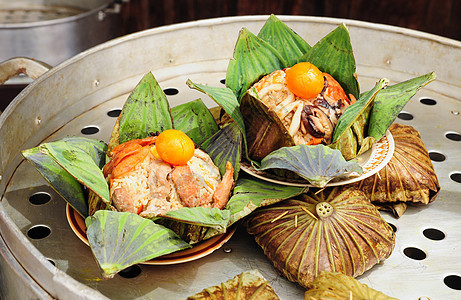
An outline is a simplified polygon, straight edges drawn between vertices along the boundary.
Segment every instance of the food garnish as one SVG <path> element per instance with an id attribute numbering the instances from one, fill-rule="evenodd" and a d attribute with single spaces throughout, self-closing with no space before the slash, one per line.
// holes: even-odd
<path id="1" fill-rule="evenodd" d="M 191 159 L 194 154 L 195 146 L 193 141 L 186 134 L 179 130 L 170 129 L 164 131 L 159 134 L 155 143 L 155 147 L 156 151 L 162 160 L 170 164 L 175 165 L 184 165 Z"/>
<path id="2" fill-rule="evenodd" d="M 316 97 L 323 89 L 325 84 L 325 80 L 323 74 L 317 67 L 312 64 L 308 62 L 301 62 L 288 69 L 286 72 L 286 82 L 288 89 L 298 97 L 306 99 L 310 99 Z"/>

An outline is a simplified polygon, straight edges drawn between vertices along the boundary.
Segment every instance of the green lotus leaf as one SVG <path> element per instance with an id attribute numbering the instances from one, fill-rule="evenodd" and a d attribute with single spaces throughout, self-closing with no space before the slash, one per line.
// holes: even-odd
<path id="1" fill-rule="evenodd" d="M 376 94 L 389 84 L 389 80 L 384 78 L 379 81 L 370 91 L 363 93 L 359 99 L 354 104 L 350 105 L 340 117 L 333 133 L 332 143 L 328 146 L 334 149 L 340 149 L 345 159 L 349 160 L 355 157 L 357 154 L 350 150 L 355 147 L 360 147 L 359 142 L 362 143 L 363 138 L 368 135 L 364 132 L 367 122 L 366 118 L 375 98 Z M 351 137 L 350 127 L 352 128 L 352 132 L 360 132 L 360 142 L 354 133 L 355 139 Z M 353 144 L 347 144 L 353 141 Z"/>
<path id="2" fill-rule="evenodd" d="M 335 178 L 346 176 L 353 172 L 361 174 L 363 171 L 356 161 L 346 161 L 339 150 L 332 149 L 321 145 L 310 146 L 304 145 L 289 147 L 285 147 L 272 152 L 261 161 L 261 170 L 274 169 L 281 169 L 291 171 L 310 182 L 314 187 L 324 187 L 330 181 Z"/>
<path id="3" fill-rule="evenodd" d="M 214 101 L 223 108 L 228 115 L 236 122 L 240 129 L 243 135 L 245 132 L 245 127 L 244 123 L 243 118 L 239 110 L 239 103 L 233 93 L 229 88 L 213 87 L 205 85 L 193 83 L 190 79 L 186 82 L 189 87 L 197 90 L 202 92 L 206 94 Z"/>
<path id="4" fill-rule="evenodd" d="M 351 94 L 358 98 L 359 96 L 359 85 L 355 75 L 356 70 L 355 65 L 355 60 L 351 44 L 348 30 L 344 24 L 342 24 L 331 32 L 312 47 L 308 52 L 297 60 L 301 62 L 309 62 L 315 65 L 323 72 L 329 73 L 332 76 L 338 81 L 343 88 L 346 94 Z"/>
<path id="5" fill-rule="evenodd" d="M 120 117 L 118 129 L 118 133 L 119 137 L 118 144 L 121 144 L 130 140 L 137 139 L 141 139 L 147 137 L 152 133 L 159 132 L 173 128 L 173 123 L 170 110 L 169 103 L 162 89 L 159 85 L 152 73 L 148 72 L 141 80 L 130 95 L 123 107 Z"/>
<path id="6" fill-rule="evenodd" d="M 153 220 L 154 222 L 167 228 L 171 230 L 175 233 L 185 242 L 191 245 L 195 244 L 224 233 L 227 231 L 227 227 L 209 227 L 185 222 L 170 218 L 158 218 Z"/>
<path id="7" fill-rule="evenodd" d="M 86 197 L 86 195 L 82 186 L 74 177 L 65 170 L 50 157 L 48 155 L 41 153 L 37 147 L 22 151 L 22 155 L 37 169 L 42 176 L 58 194 L 66 200 L 82 217 L 86 218 L 88 215 L 88 207 Z"/>
<path id="8" fill-rule="evenodd" d="M 219 169 L 222 177 L 225 173 L 227 160 L 232 164 L 234 171 L 234 179 L 237 179 L 240 168 L 242 145 L 242 135 L 237 124 L 234 122 L 227 125 L 206 140 L 201 144 L 201 148 L 209 154 L 215 164 Z"/>
<path id="9" fill-rule="evenodd" d="M 373 98 L 372 101 L 368 102 L 363 111 L 358 115 L 356 119 L 353 123 L 351 127 L 353 132 L 357 138 L 357 145 L 359 150 L 362 145 L 362 142 L 366 137 L 370 113 L 373 105 Z"/>
<path id="10" fill-rule="evenodd" d="M 226 86 L 230 88 L 235 94 L 236 98 L 240 101 L 241 97 L 250 86 L 262 76 L 283 68 L 288 65 L 287 63 L 278 50 L 265 41 L 251 33 L 247 28 L 242 28 L 239 34 L 235 47 L 233 57 L 229 62 L 226 75 Z"/>
<path id="11" fill-rule="evenodd" d="M 220 231 L 225 231 L 226 227 L 229 222 L 230 215 L 230 211 L 226 210 L 221 210 L 217 208 L 192 207 L 188 208 L 181 208 L 177 210 L 167 212 L 163 217 L 191 224 L 214 228 Z"/>
<path id="12" fill-rule="evenodd" d="M 377 141 L 374 137 L 369 136 L 362 140 L 362 144 L 358 152 L 357 151 L 357 156 L 359 156 L 363 154 L 367 151 L 372 148 L 373 144 Z"/>
<path id="13" fill-rule="evenodd" d="M 110 203 L 109 188 L 107 183 L 103 175 L 102 171 L 93 159 L 91 155 L 85 152 L 64 140 L 59 140 L 54 142 L 42 144 L 38 148 L 40 152 L 49 156 L 79 182 L 84 185 L 95 193 L 106 203 Z"/>
<path id="14" fill-rule="evenodd" d="M 96 165 L 102 169 L 106 162 L 107 157 L 106 159 L 107 144 L 102 141 L 96 139 L 92 139 L 81 137 L 73 136 L 75 137 L 68 137 L 61 139 L 73 147 L 79 149 L 86 153 L 92 158 Z"/>
<path id="15" fill-rule="evenodd" d="M 234 223 L 246 216 L 259 207 L 269 205 L 301 194 L 307 191 L 308 187 L 296 187 L 277 184 L 254 178 L 247 178 L 241 176 L 237 182 L 233 194 L 228 203 L 226 208 L 231 212 L 230 221 L 229 225 Z"/>
<path id="16" fill-rule="evenodd" d="M 389 81 L 386 79 L 381 79 L 370 91 L 363 93 L 359 99 L 353 104 L 349 106 L 341 116 L 335 128 L 333 135 L 332 141 L 334 142 L 339 139 L 345 130 L 350 127 L 359 119 L 360 115 L 364 113 L 369 107 L 373 105 L 373 102 L 377 93 L 387 85 Z"/>
<path id="17" fill-rule="evenodd" d="M 187 134 L 196 144 L 200 144 L 208 137 L 216 133 L 219 129 L 215 119 L 201 99 L 192 101 L 173 107 L 171 111 L 176 129 L 180 130 Z"/>
<path id="18" fill-rule="evenodd" d="M 357 142 L 357 150 L 355 155 L 349 157 L 345 156 L 346 160 L 351 159 L 364 153 L 371 148 L 376 141 L 376 139 L 370 136 L 366 136 L 368 133 L 368 128 L 370 116 L 371 111 L 373 106 L 374 100 L 370 104 L 365 107 L 361 114 L 360 114 L 352 125 L 351 129 L 356 138 Z"/>
<path id="19" fill-rule="evenodd" d="M 91 190 L 89 190 L 88 195 L 88 215 L 92 215 L 97 211 L 99 210 L 110 209 L 111 204 L 109 203 L 104 202 L 100 197 Z"/>
<path id="20" fill-rule="evenodd" d="M 375 98 L 373 108 L 370 117 L 368 131 L 368 135 L 374 137 L 377 141 L 382 137 L 393 122 L 402 109 L 418 90 L 434 80 L 437 75 L 433 72 L 427 74 L 387 87 L 379 92 L 378 93 Z"/>
<path id="21" fill-rule="evenodd" d="M 356 157 L 359 149 L 360 149 L 358 145 L 357 138 L 352 129 L 352 127 L 348 128 L 347 128 L 341 137 L 342 138 L 338 140 L 334 143 L 327 146 L 331 148 L 339 150 L 342 154 L 345 159 L 348 160 L 352 159 Z"/>
<path id="22" fill-rule="evenodd" d="M 93 253 L 103 272 L 103 276 L 107 278 L 111 278 L 118 272 L 132 265 L 152 259 L 160 256 L 191 247 L 190 245 L 180 239 L 175 233 L 161 225 L 156 224 L 150 220 L 131 213 L 110 211 L 111 210 L 99 210 L 92 216 L 88 217 L 85 221 L 87 228 L 87 237 Z"/>
<path id="23" fill-rule="evenodd" d="M 268 19 L 258 34 L 258 37 L 264 40 L 278 50 L 287 63 L 286 67 L 290 67 L 297 63 L 297 59 L 311 49 L 310 45 L 290 28 L 276 17 L 273 13 Z"/>

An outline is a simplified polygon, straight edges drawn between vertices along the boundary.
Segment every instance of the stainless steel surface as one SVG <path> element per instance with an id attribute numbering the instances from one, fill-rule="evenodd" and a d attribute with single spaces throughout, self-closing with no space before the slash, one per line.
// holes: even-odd
<path id="1" fill-rule="evenodd" d="M 26 272 L 19 264 L 6 245 L 1 236 L 0 237 L 0 278 L 2 282 L 0 292 L 0 299 L 51 299 L 51 296 L 38 285 Z"/>
<path id="2" fill-rule="evenodd" d="M 0 50 L 0 61 L 19 56 L 34 58 L 54 66 L 67 59 L 91 47 L 121 35 L 121 18 L 113 8 L 119 4 L 114 4 L 115 0 L 86 0 L 82 1 L 62 0 L 42 0 L 38 1 L 22 0 L 9 1 L 5 0 L 0 0 Z"/>
<path id="3" fill-rule="evenodd" d="M 74 16 L 85 12 L 85 10 L 79 8 L 62 6 L 50 6 L 38 4 L 30 3 L 24 3 L 23 5 L 19 5 L 11 6 L 11 2 L 9 6 L 4 6 L 0 8 L 0 24 L 13 24 L 33 22 L 41 21 L 58 19 L 60 18 Z"/>
<path id="4" fill-rule="evenodd" d="M 8 80 L 21 74 L 26 75 L 31 79 L 36 79 L 48 71 L 52 67 L 45 63 L 34 60 L 27 58 L 21 57 L 17 57 L 1 62 L 0 63 L 0 84 L 4 83 Z"/>
<path id="5" fill-rule="evenodd" d="M 69 135 L 83 135 L 82 129 L 92 127 L 98 132 L 86 136 L 107 141 L 115 119 L 106 113 L 114 109 L 120 109 L 131 90 L 146 72 L 152 71 L 163 88 L 178 88 L 179 94 L 168 97 L 172 106 L 201 97 L 211 107 L 214 103 L 202 94 L 185 86 L 188 77 L 196 82 L 220 86 L 240 28 L 244 26 L 257 33 L 267 16 L 256 17 L 239 17 L 200 21 L 158 28 L 119 38 L 82 53 L 47 72 L 26 88 L 0 116 L 0 189 L 3 193 L 0 208 L 0 233 L 13 254 L 27 272 L 52 296 L 61 298 L 106 297 L 113 299 L 179 299 L 226 280 L 248 269 L 259 269 L 282 299 L 301 299 L 304 291 L 296 285 L 279 276 L 250 236 L 241 227 L 223 248 L 200 260 L 173 266 L 139 266 L 110 280 L 101 280 L 90 250 L 72 232 L 65 217 L 65 203 L 46 183 L 35 170 L 18 155 L 20 149 L 30 148 L 44 141 L 57 139 Z M 291 16 L 281 18 L 312 45 L 343 21 L 350 30 L 362 92 L 369 89 L 381 77 L 387 77 L 394 83 L 432 71 L 437 71 L 438 79 L 423 89 L 405 106 L 404 111 L 412 116 L 411 120 L 397 119 L 400 123 L 412 125 L 421 132 L 422 138 L 431 153 L 441 154 L 445 159 L 434 163 L 442 188 L 435 202 L 425 207 L 412 207 L 398 220 L 385 213 L 384 218 L 397 227 L 396 247 L 390 258 L 359 277 L 359 281 L 400 299 L 460 299 L 461 295 L 459 262 L 461 258 L 461 179 L 461 121 L 461 42 L 399 28 L 346 20 Z M 446 234 L 443 240 L 433 240 L 425 237 L 423 231 L 432 227 Z M 406 255 L 410 246 L 420 249 L 427 255 L 425 259 L 417 260 Z M 443 280 L 450 275 L 455 279 L 455 285 L 447 286 Z M 34 205 L 37 192 L 48 202 Z M 435 105 L 422 104 L 423 97 L 435 100 Z M 447 139 L 446 133 L 454 133 L 455 139 Z"/>

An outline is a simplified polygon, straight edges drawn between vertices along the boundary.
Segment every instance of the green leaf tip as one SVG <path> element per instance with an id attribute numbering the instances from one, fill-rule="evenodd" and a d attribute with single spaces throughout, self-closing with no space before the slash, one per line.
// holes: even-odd
<path id="1" fill-rule="evenodd" d="M 167 254 L 192 247 L 190 245 L 179 238 L 173 231 L 144 218 L 132 213 L 122 212 L 118 212 L 107 210 L 99 210 L 92 216 L 86 218 L 87 233 L 89 244 L 105 278 L 110 278 L 120 271 L 132 265 L 139 263 Z"/>
<path id="2" fill-rule="evenodd" d="M 330 180 L 341 177 L 346 176 L 352 173 L 362 174 L 363 170 L 356 161 L 346 161 L 339 150 L 334 149 L 321 145 L 310 146 L 304 145 L 289 147 L 285 147 L 272 152 L 261 161 L 261 170 L 272 169 L 282 169 L 294 172 L 301 177 L 307 180 L 311 184 L 316 187 L 324 187 Z"/>
<path id="3" fill-rule="evenodd" d="M 126 142 L 133 139 L 141 139 L 147 137 L 152 133 L 159 132 L 173 128 L 173 123 L 169 103 L 162 89 L 155 78 L 153 74 L 150 72 L 145 74 L 129 96 L 124 105 L 120 116 L 120 120 L 118 128 L 119 144 Z M 116 135 L 113 131 L 112 136 Z"/>

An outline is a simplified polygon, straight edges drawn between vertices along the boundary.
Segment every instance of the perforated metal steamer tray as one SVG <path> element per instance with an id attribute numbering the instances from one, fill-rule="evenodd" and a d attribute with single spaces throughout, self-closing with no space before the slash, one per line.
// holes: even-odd
<path id="1" fill-rule="evenodd" d="M 21 265 L 46 292 L 57 298 L 166 299 L 183 299 L 208 287 L 227 280 L 244 271 L 257 268 L 270 283 L 281 299 L 302 299 L 305 290 L 278 275 L 252 238 L 240 227 L 224 246 L 199 260 L 175 265 L 159 266 L 137 265 L 108 280 L 102 280 L 97 266 L 89 248 L 73 234 L 65 217 L 65 203 L 27 162 L 20 159 L 19 150 L 35 146 L 42 142 L 73 135 L 85 136 L 108 141 L 117 113 L 133 88 L 145 73 L 151 70 L 167 94 L 172 106 L 199 98 L 211 107 L 216 105 L 203 94 L 185 86 L 186 79 L 220 87 L 240 29 L 244 26 L 256 34 L 268 16 L 247 16 L 206 20 L 157 28 L 116 39 L 84 52 L 54 68 L 28 86 L 0 117 L 0 162 L 2 197 L 0 209 L 0 227 L 3 239 Z M 309 17 L 279 16 L 283 21 L 312 45 L 343 22 L 348 26 L 356 59 L 358 76 L 362 91 L 369 90 L 380 77 L 390 78 L 392 84 L 433 71 L 437 71 L 438 79 L 421 90 L 404 108 L 397 122 L 415 127 L 420 133 L 433 161 L 442 189 L 434 203 L 421 207 L 410 207 L 399 220 L 383 212 L 384 218 L 396 228 L 396 243 L 394 251 L 388 259 L 357 278 L 362 282 L 389 295 L 403 299 L 461 299 L 461 54 L 461 43 L 448 39 L 411 30 L 356 21 Z"/>

